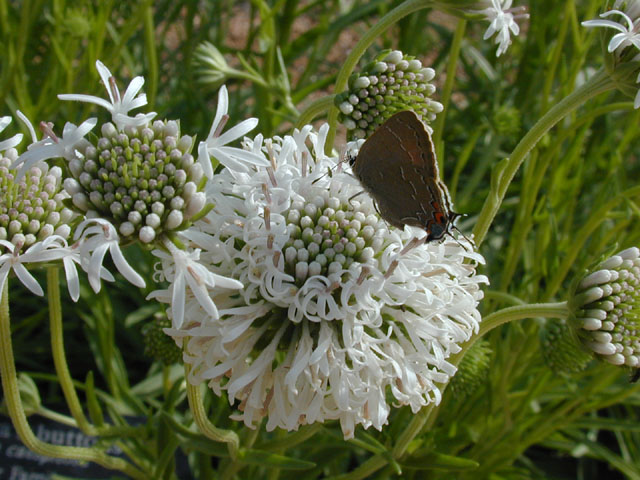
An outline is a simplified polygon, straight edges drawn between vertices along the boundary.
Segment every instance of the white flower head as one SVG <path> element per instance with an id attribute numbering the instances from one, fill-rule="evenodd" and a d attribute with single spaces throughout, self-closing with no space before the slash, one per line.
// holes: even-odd
<path id="1" fill-rule="evenodd" d="M 353 437 L 356 424 L 381 429 L 387 422 L 393 396 L 393 405 L 410 405 L 414 412 L 441 399 L 440 385 L 447 382 L 457 369 L 446 360 L 477 330 L 480 317 L 477 307 L 486 278 L 475 274 L 475 264 L 484 259 L 449 238 L 442 243 L 423 244 L 424 231 L 408 227 L 398 231 L 380 219 L 367 195 L 353 196 L 361 190 L 347 175 L 336 173 L 337 158 L 324 155 L 327 124 L 316 133 L 308 126 L 290 136 L 244 141 L 244 148 L 264 161 L 233 159 L 206 184 L 207 201 L 216 206 L 203 218 L 179 234 L 191 252 L 174 261 L 166 254 L 160 272 L 167 280 L 190 271 L 178 262 L 195 261 L 209 272 L 242 285 L 241 291 L 231 283 L 207 290 L 218 311 L 214 317 L 197 290 L 185 289 L 184 299 L 172 300 L 175 289 L 157 291 L 156 299 L 170 304 L 168 314 L 183 316 L 168 332 L 180 345 L 184 342 L 184 361 L 192 365 L 189 381 L 195 384 L 205 381 L 219 395 L 224 389 L 237 410 L 233 417 L 253 427 L 267 416 L 267 431 L 278 427 L 289 430 L 318 421 L 339 420 L 345 437 Z M 208 287 L 204 272 L 193 271 Z"/>
<path id="2" fill-rule="evenodd" d="M 599 16 L 604 19 L 589 20 L 582 22 L 582 25 L 588 27 L 601 27 L 612 28 L 620 32 L 613 35 L 608 44 L 607 49 L 609 53 L 616 51 L 620 52 L 627 47 L 632 45 L 640 50 L 640 17 L 633 18 L 628 15 L 625 12 L 615 9 L 603 13 Z M 620 23 L 605 19 L 613 15 L 617 15 L 623 18 Z"/>
<path id="3" fill-rule="evenodd" d="M 520 30 L 516 20 L 520 18 L 528 18 L 528 14 L 525 13 L 524 7 L 511 8 L 512 0 L 490 0 L 491 5 L 477 12 L 483 14 L 490 23 L 489 27 L 482 38 L 485 40 L 496 34 L 495 42 L 498 46 L 495 56 L 499 56 L 506 51 L 511 43 L 511 34 L 517 36 Z"/>
<path id="4" fill-rule="evenodd" d="M 192 220 L 207 213 L 206 196 L 203 190 L 203 169 L 190 153 L 193 145 L 193 138 L 180 132 L 179 122 L 170 120 L 156 120 L 143 127 L 128 126 L 122 131 L 118 131 L 112 122 L 101 125 L 101 135 L 98 139 L 79 151 L 79 157 L 69 162 L 69 175 L 64 182 L 65 191 L 70 195 L 76 210 L 91 218 L 98 217 L 105 219 L 115 226 L 123 243 L 140 242 L 144 244 L 162 243 L 164 236 L 188 226 Z"/>
<path id="5" fill-rule="evenodd" d="M 12 147 L 5 150 L 0 155 L 0 292 L 3 287 L 11 270 L 32 293 L 39 295 L 43 294 L 41 287 L 27 269 L 27 265 L 63 260 L 68 280 L 68 287 L 73 301 L 78 300 L 77 275 L 74 283 L 73 271 L 68 268 L 68 262 L 75 254 L 66 244 L 71 232 L 70 224 L 76 215 L 64 205 L 63 201 L 68 197 L 61 188 L 62 170 L 58 167 L 49 168 L 44 162 L 31 166 L 26 174 L 19 178 L 15 170 L 9 168 L 18 157 L 18 152 Z M 16 137 L 12 137 L 8 144 L 16 144 Z M 8 123 L 4 117 L 0 122 L 5 123 L 2 128 Z M 18 111 L 19 118 L 25 117 Z"/>
<path id="6" fill-rule="evenodd" d="M 115 78 L 104 64 L 100 60 L 96 60 L 96 67 L 101 79 L 107 90 L 110 101 L 95 96 L 80 94 L 59 94 L 58 98 L 62 100 L 67 100 L 84 102 L 96 104 L 108 110 L 112 115 L 112 120 L 120 131 L 126 126 L 132 126 L 137 127 L 147 125 L 156 115 L 155 111 L 145 114 L 139 114 L 134 117 L 128 115 L 129 111 L 136 109 L 147 104 L 147 98 L 145 93 L 138 94 L 144 84 L 144 77 L 138 76 L 133 79 L 122 97 L 115 82 Z"/>
<path id="7" fill-rule="evenodd" d="M 41 123 L 41 127 L 45 134 L 44 138 L 37 142 L 31 144 L 26 151 L 19 156 L 13 163 L 10 168 L 14 169 L 21 166 L 16 179 L 19 179 L 33 166 L 42 161 L 53 158 L 63 158 L 68 161 L 76 159 L 79 156 L 78 149 L 83 148 L 88 142 L 84 137 L 94 128 L 97 122 L 97 118 L 90 118 L 78 126 L 71 123 L 66 123 L 63 130 L 62 138 L 57 137 L 53 132 L 50 124 Z"/>
<path id="8" fill-rule="evenodd" d="M 215 116 L 207 139 L 198 145 L 198 161 L 202 165 L 204 173 L 208 178 L 212 178 L 213 172 L 211 156 L 215 158 L 222 164 L 228 167 L 232 167 L 236 170 L 248 168 L 247 163 L 266 167 L 268 163 L 262 156 L 237 148 L 226 145 L 242 137 L 257 126 L 258 122 L 257 118 L 250 118 L 240 123 L 224 133 L 221 133 L 228 120 L 228 93 L 225 85 L 220 88 L 218 96 L 218 102 Z"/>
<path id="9" fill-rule="evenodd" d="M 617 31 L 610 39 L 607 45 L 607 49 L 608 53 L 613 54 L 614 63 L 611 69 L 614 76 L 616 71 L 615 66 L 620 61 L 624 62 L 625 57 L 628 47 L 636 50 L 640 50 L 640 1 L 636 0 L 616 0 L 613 5 L 613 9 L 606 11 L 600 15 L 601 19 L 583 21 L 582 25 L 588 27 L 600 27 L 611 28 Z M 634 91 L 633 80 L 626 78 L 626 74 L 622 73 L 623 77 L 616 79 L 624 93 L 630 94 Z M 640 108 L 640 89 L 637 89 L 634 100 L 634 109 Z M 634 51 L 635 55 L 630 59 L 637 62 L 640 58 L 640 52 Z M 620 21 L 616 22 L 607 18 L 614 16 L 620 17 Z M 636 83 L 640 83 L 640 71 L 637 77 L 634 77 Z"/>

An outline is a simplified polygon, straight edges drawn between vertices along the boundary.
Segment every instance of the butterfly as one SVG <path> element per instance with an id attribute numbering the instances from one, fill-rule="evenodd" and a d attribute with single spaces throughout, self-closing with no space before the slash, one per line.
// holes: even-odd
<path id="1" fill-rule="evenodd" d="M 381 217 L 394 227 L 401 228 L 407 225 L 423 228 L 427 233 L 426 242 L 442 239 L 446 235 L 452 236 L 451 229 L 455 228 L 454 222 L 461 214 L 454 212 L 447 187 L 440 178 L 432 139 L 424 124 L 413 111 L 402 111 L 395 114 L 383 123 L 363 144 L 356 157 L 349 158 L 349 162 L 355 175 L 365 189 L 374 199 Z"/>

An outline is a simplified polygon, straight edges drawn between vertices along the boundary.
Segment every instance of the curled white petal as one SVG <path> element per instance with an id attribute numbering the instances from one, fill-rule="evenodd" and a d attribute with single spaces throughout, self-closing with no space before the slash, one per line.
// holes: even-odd
<path id="1" fill-rule="evenodd" d="M 62 158 L 69 160 L 76 158 L 78 146 L 85 142 L 84 136 L 94 128 L 97 123 L 97 118 L 90 118 L 84 122 L 79 126 L 69 123 L 64 126 L 62 138 L 54 139 L 47 137 L 33 144 L 13 162 L 10 168 L 16 168 L 20 166 L 16 179 L 19 179 L 34 165 L 41 161 L 53 158 Z"/>
<path id="2" fill-rule="evenodd" d="M 106 220 L 99 218 L 86 219 L 78 225 L 75 235 L 75 240 L 79 240 L 79 254 L 81 258 L 81 266 L 87 272 L 90 284 L 96 294 L 100 289 L 100 279 L 105 277 L 103 263 L 105 254 L 109 251 L 117 269 L 130 283 L 141 288 L 145 286 L 144 279 L 131 267 L 122 254 L 119 244 L 119 237 L 114 226 Z"/>
<path id="3" fill-rule="evenodd" d="M 147 124 L 156 116 L 155 112 L 133 116 L 127 115 L 131 111 L 147 104 L 147 99 L 144 93 L 138 95 L 144 83 L 144 78 L 140 76 L 134 78 L 130 83 L 122 97 L 112 81 L 113 76 L 107 67 L 100 60 L 96 60 L 96 66 L 102 81 L 106 88 L 110 101 L 105 100 L 99 97 L 81 94 L 59 94 L 58 98 L 62 100 L 83 102 L 96 104 L 108 110 L 112 115 L 112 119 L 120 131 L 126 126 L 142 126 Z"/>

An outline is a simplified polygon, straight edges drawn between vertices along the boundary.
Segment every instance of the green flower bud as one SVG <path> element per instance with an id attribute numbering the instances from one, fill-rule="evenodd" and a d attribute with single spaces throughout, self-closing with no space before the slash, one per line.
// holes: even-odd
<path id="1" fill-rule="evenodd" d="M 482 384 L 486 383 L 490 365 L 490 359 L 492 351 L 488 341 L 481 339 L 476 342 L 468 351 L 461 362 L 455 375 L 450 382 L 449 387 L 456 398 L 466 398 L 473 394 Z"/>
<path id="2" fill-rule="evenodd" d="M 499 134 L 510 137 L 515 137 L 520 133 L 521 125 L 521 114 L 517 108 L 506 106 L 501 106 L 493 113 L 493 124 L 495 129 Z"/>
<path id="3" fill-rule="evenodd" d="M 213 88 L 217 88 L 225 82 L 229 75 L 233 70 L 228 65 L 222 53 L 210 42 L 203 42 L 197 47 L 194 55 L 194 59 L 199 80 L 204 83 L 210 84 Z"/>
<path id="4" fill-rule="evenodd" d="M 353 74 L 349 80 L 348 90 L 335 96 L 335 104 L 340 110 L 340 120 L 348 129 L 352 137 L 363 138 L 370 136 L 382 123 L 399 111 L 412 110 L 427 124 L 433 121 L 436 115 L 443 110 L 442 104 L 430 98 L 435 91 L 435 86 L 429 82 L 435 77 L 435 71 L 430 68 L 424 68 L 420 61 L 399 51 L 386 50 L 382 52 L 358 74 Z"/>
<path id="5" fill-rule="evenodd" d="M 18 387 L 21 403 L 27 416 L 37 413 L 41 410 L 41 400 L 37 386 L 31 377 L 24 373 L 18 373 Z M 7 409 L 3 398 L 2 407 L 2 411 L 6 413 Z"/>
<path id="6" fill-rule="evenodd" d="M 169 336 L 164 333 L 163 328 L 171 328 L 171 322 L 164 313 L 156 313 L 152 321 L 142 328 L 142 333 L 144 337 L 145 349 L 144 351 L 145 355 L 151 357 L 167 366 L 180 362 L 182 357 L 182 351 Z"/>
<path id="7" fill-rule="evenodd" d="M 563 374 L 579 372 L 585 369 L 588 363 L 593 359 L 593 355 L 587 351 L 579 339 L 576 333 L 566 321 L 559 319 L 549 319 L 545 323 L 540 333 L 542 350 L 545 361 L 552 371 Z"/>

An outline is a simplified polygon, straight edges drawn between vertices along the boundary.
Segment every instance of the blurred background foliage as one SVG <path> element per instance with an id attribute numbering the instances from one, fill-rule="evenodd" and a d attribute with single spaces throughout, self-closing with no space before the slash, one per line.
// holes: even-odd
<path id="1" fill-rule="evenodd" d="M 251 115 L 260 118 L 259 131 L 266 136 L 289 132 L 302 111 L 314 100 L 332 92 L 332 84 L 349 50 L 376 21 L 401 1 L 330 0 L 174 1 L 0 0 L 0 95 L 3 116 L 20 109 L 34 122 L 53 121 L 60 132 L 65 121 L 79 123 L 97 110 L 90 105 L 56 100 L 57 93 L 105 94 L 94 65 L 98 58 L 113 71 L 122 90 L 135 75 L 143 75 L 150 109 L 159 113 L 159 118 L 180 119 L 182 132 L 205 138 L 215 111 L 217 89 L 223 82 L 229 87 L 231 125 Z M 407 457 L 376 472 L 376 478 L 417 478 L 504 479 L 529 478 L 640 478 L 640 384 L 629 383 L 629 372 L 595 362 L 579 374 L 559 374 L 548 368 L 539 338 L 546 322 L 533 319 L 508 324 L 488 334 L 484 352 L 489 364 L 482 381 L 467 390 L 450 389 L 424 432 L 416 438 Z M 548 133 L 528 157 L 516 177 L 480 251 L 488 261 L 482 270 L 491 281 L 481 308 L 486 314 L 512 304 L 567 300 L 572 280 L 605 254 L 640 243 L 637 182 L 639 171 L 638 115 L 629 99 L 616 92 L 594 98 Z M 321 478 L 353 472 L 348 478 L 359 478 L 357 468 L 373 455 L 388 455 L 413 413 L 406 407 L 395 410 L 383 432 L 357 430 L 355 441 L 344 442 L 335 424 L 306 426 L 298 433 L 251 431 L 228 419 L 230 410 L 226 399 L 207 397 L 211 420 L 220 427 L 238 430 L 242 444 L 262 453 L 261 462 L 229 462 L 225 447 L 185 430 L 193 421 L 186 404 L 181 365 L 165 366 L 144 355 L 142 328 L 161 308 L 122 283 L 107 286 L 97 297 L 85 284 L 79 304 L 65 302 L 65 342 L 71 368 L 81 391 L 90 379 L 98 387 L 100 403 L 114 422 L 124 422 L 125 415 L 139 416 L 144 426 L 115 441 L 158 478 L 173 478 L 173 463 L 158 461 L 180 447 L 187 455 L 194 478 Z M 537 0 L 528 4 L 530 19 L 521 23 L 521 32 L 504 56 L 496 58 L 493 42 L 482 40 L 487 22 L 467 22 L 428 8 L 408 16 L 381 36 L 362 60 L 362 65 L 384 48 L 400 49 L 436 70 L 436 85 L 443 85 L 455 28 L 466 28 L 438 149 L 443 156 L 444 174 L 457 210 L 468 215 L 457 226 L 469 233 L 488 193 L 496 167 L 540 116 L 599 68 L 603 60 L 597 33 L 580 26 L 580 21 L 597 17 L 605 2 L 590 0 Z M 13 281 L 10 295 L 17 366 L 36 380 L 44 405 L 65 408 L 50 359 L 45 307 Z M 198 55 L 204 41 L 216 47 L 224 69 L 214 77 Z M 133 248 L 126 254 L 152 286 L 148 252 Z M 452 472 L 454 462 L 437 463 L 444 454 L 466 459 Z M 291 459 L 315 462 L 315 467 L 305 469 Z M 22 128 L 14 121 L 7 133 Z"/>

